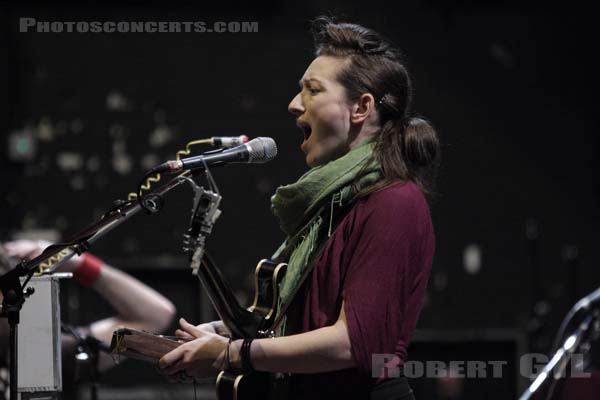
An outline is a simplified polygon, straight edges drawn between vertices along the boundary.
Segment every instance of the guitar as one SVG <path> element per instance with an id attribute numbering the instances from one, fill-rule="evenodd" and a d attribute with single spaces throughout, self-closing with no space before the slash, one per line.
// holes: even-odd
<path id="1" fill-rule="evenodd" d="M 218 208 L 221 198 L 218 194 L 204 190 L 196 195 L 198 197 L 189 228 L 185 236 L 184 248 L 188 253 L 193 274 L 197 275 L 221 320 L 231 331 L 233 339 L 274 337 L 273 329 L 279 296 L 278 287 L 285 274 L 287 264 L 274 262 L 264 259 L 259 262 L 255 270 L 255 293 L 252 305 L 246 310 L 240 305 L 226 281 L 209 257 L 204 256 L 205 237 L 212 231 L 212 225 L 220 213 Z M 236 400 L 262 398 L 268 397 L 270 373 L 259 372 L 244 375 L 228 370 L 218 373 L 216 384 L 216 393 L 219 400 Z"/>
<path id="2" fill-rule="evenodd" d="M 235 297 L 231 288 L 214 263 L 204 252 L 206 237 L 211 233 L 213 225 L 220 214 L 219 206 L 221 195 L 196 186 L 193 212 L 189 228 L 184 237 L 184 250 L 188 255 L 193 274 L 198 277 L 218 315 L 231 332 L 232 339 L 273 337 L 276 311 L 279 298 L 278 286 L 285 274 L 287 263 L 278 263 L 264 259 L 259 262 L 255 270 L 255 293 L 252 305 L 246 309 L 241 306 Z M 126 329 L 122 329 L 113 333 L 111 348 L 114 354 L 128 355 L 138 359 L 155 362 L 168 352 L 179 345 L 177 341 L 167 337 Z M 218 400 L 234 400 L 251 399 L 268 396 L 270 374 L 261 372 L 244 375 L 238 374 L 234 371 L 223 371 L 218 374 L 216 382 L 216 392 Z"/>
<path id="3" fill-rule="evenodd" d="M 125 356 L 131 358 L 149 362 L 155 364 L 162 356 L 178 347 L 184 341 L 182 338 L 157 335 L 142 331 L 126 328 L 121 328 L 114 332 L 111 343 L 111 349 L 112 353 L 118 356 Z"/>
<path id="4" fill-rule="evenodd" d="M 198 271 L 198 275 L 220 317 L 232 333 L 232 339 L 245 338 L 266 338 L 274 335 L 271 329 L 277 304 L 277 284 L 282 278 L 287 265 L 274 263 L 268 260 L 261 260 L 258 264 L 255 271 L 255 294 L 253 304 L 247 309 L 243 309 L 236 300 L 229 302 L 232 293 L 218 270 L 206 257 Z M 164 355 L 182 344 L 179 338 L 153 334 L 126 328 L 122 328 L 114 332 L 111 344 L 111 350 L 114 355 L 120 355 L 148 362 L 155 363 Z M 247 375 L 239 374 L 234 371 L 222 371 L 217 375 L 216 386 L 217 399 L 222 400 L 268 398 L 270 373 L 258 372 Z M 240 336 L 236 331 L 248 336 Z"/>

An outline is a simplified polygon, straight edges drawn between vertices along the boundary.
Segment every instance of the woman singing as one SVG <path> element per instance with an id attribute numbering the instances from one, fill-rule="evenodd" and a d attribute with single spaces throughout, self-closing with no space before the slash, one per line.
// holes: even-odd
<path id="1" fill-rule="evenodd" d="M 282 303 L 293 299 L 281 331 L 282 336 L 271 339 L 237 340 L 231 342 L 223 335 L 227 331 L 220 322 L 194 326 L 181 319 L 181 335 L 196 338 L 164 356 L 159 365 L 167 375 L 208 376 L 229 365 L 235 369 L 290 373 L 283 398 L 332 399 L 412 399 L 413 395 L 401 368 L 407 356 L 406 351 L 421 310 L 434 251 L 434 234 L 426 197 L 440 150 L 436 132 L 426 120 L 414 116 L 411 110 L 412 82 L 399 52 L 374 31 L 355 24 L 337 23 L 321 17 L 314 24 L 316 56 L 300 80 L 300 91 L 288 106 L 304 136 L 301 146 L 310 170 L 294 183 L 278 188 L 272 199 L 272 208 L 287 239 L 273 257 L 289 264 L 285 279 L 280 286 Z"/>

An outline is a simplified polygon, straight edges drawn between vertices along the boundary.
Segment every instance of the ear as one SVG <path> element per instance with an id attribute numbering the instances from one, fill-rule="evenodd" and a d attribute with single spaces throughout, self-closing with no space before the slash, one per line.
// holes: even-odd
<path id="1" fill-rule="evenodd" d="M 355 124 L 364 122 L 375 110 L 375 100 L 372 94 L 366 93 L 362 95 L 352 107 L 351 122 Z"/>

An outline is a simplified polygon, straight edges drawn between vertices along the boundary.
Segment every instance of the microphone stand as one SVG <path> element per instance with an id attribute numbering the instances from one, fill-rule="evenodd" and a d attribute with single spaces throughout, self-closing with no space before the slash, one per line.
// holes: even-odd
<path id="1" fill-rule="evenodd" d="M 18 348 L 18 327 L 20 316 L 20 311 L 27 297 L 34 293 L 33 288 L 23 289 L 42 263 L 51 263 L 51 267 L 44 273 L 51 273 L 61 264 L 76 254 L 81 254 L 89 249 L 91 245 L 96 241 L 143 209 L 150 213 L 159 212 L 164 203 L 161 196 L 169 191 L 185 182 L 193 175 L 192 171 L 185 171 L 161 187 L 154 193 L 146 195 L 138 201 L 132 203 L 121 202 L 99 221 L 85 229 L 70 241 L 49 246 L 37 257 L 29 261 L 23 261 L 14 268 L 0 277 L 0 290 L 3 295 L 2 307 L 0 311 L 0 318 L 7 318 L 10 328 L 9 364 L 10 376 L 10 400 L 17 400 L 18 364 L 17 352 Z M 21 277 L 26 278 L 21 285 Z"/>
<path id="2" fill-rule="evenodd" d="M 595 325 L 600 316 L 599 310 L 592 310 L 584 319 L 577 328 L 564 342 L 558 349 L 548 363 L 541 372 L 521 396 L 518 400 L 528 400 L 532 398 L 549 378 L 551 376 L 555 381 L 561 378 L 569 362 L 571 357 L 580 346 L 587 335 L 597 329 Z"/>
<path id="3" fill-rule="evenodd" d="M 88 376 L 90 383 L 90 400 L 98 400 L 97 389 L 97 380 L 100 375 L 99 370 L 99 358 L 100 352 L 110 354 L 112 348 L 93 336 L 83 334 L 73 327 L 63 323 L 61 327 L 61 331 L 72 336 L 75 340 L 76 351 L 75 360 L 76 358 L 75 377 L 75 381 L 82 380 L 80 362 L 88 361 L 89 367 Z"/>

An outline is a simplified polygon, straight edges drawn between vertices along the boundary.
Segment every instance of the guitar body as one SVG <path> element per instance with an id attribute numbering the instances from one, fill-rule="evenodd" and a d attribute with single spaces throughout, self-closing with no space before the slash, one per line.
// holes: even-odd
<path id="1" fill-rule="evenodd" d="M 247 375 L 240 375 L 227 371 L 222 371 L 218 376 L 216 382 L 216 396 L 217 400 L 247 400 L 254 399 L 269 400 L 270 374 L 265 372 L 257 372 Z"/>
<path id="2" fill-rule="evenodd" d="M 255 295 L 253 303 L 248 309 L 250 312 L 259 314 L 263 318 L 264 324 L 260 329 L 265 332 L 272 327 L 272 321 L 276 311 L 279 298 L 279 294 L 278 290 L 279 284 L 285 275 L 287 264 L 283 263 L 278 264 L 266 259 L 262 259 L 258 264 L 255 270 Z"/>
<path id="3" fill-rule="evenodd" d="M 287 264 L 282 263 L 278 264 L 268 260 L 261 260 L 255 269 L 255 295 L 253 303 L 247 311 L 260 315 L 262 323 L 253 338 L 262 338 L 275 336 L 271 330 L 277 307 L 277 303 L 279 298 L 278 287 L 285 274 Z M 264 400 L 269 398 L 270 374 L 265 372 L 258 372 L 244 375 L 235 373 L 231 371 L 223 371 L 217 376 L 216 387 L 217 400 L 239 400 L 260 399 Z"/>

